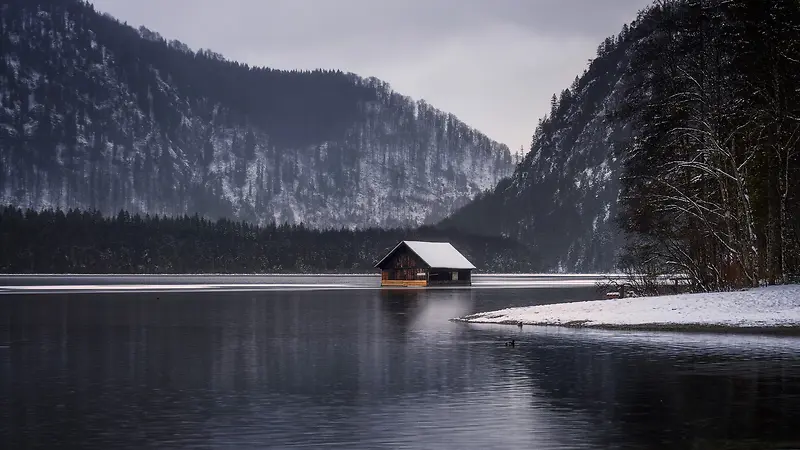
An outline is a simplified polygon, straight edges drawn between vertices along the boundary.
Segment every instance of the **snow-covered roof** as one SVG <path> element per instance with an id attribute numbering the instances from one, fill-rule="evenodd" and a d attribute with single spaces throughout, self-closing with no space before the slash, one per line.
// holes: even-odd
<path id="1" fill-rule="evenodd" d="M 466 269 L 475 269 L 475 267 L 459 252 L 448 242 L 403 241 L 394 248 L 380 261 L 375 265 L 377 267 L 401 246 L 405 244 L 427 264 L 431 268 Z"/>

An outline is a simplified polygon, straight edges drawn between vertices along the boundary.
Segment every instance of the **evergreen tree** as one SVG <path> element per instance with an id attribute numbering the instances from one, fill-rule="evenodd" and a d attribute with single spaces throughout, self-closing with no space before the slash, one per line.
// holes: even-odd
<path id="1" fill-rule="evenodd" d="M 535 253 L 529 248 L 509 239 L 476 236 L 433 227 L 359 230 L 339 229 L 312 230 L 300 225 L 270 223 L 262 227 L 227 219 L 212 221 L 198 215 L 174 217 L 132 214 L 124 210 L 111 217 L 103 217 L 98 211 L 25 210 L 9 206 L 0 211 L 0 273 L 310 273 L 330 272 L 334 273 L 375 272 L 374 263 L 403 239 L 449 241 L 479 268 L 478 272 L 532 272 L 539 268 Z"/>

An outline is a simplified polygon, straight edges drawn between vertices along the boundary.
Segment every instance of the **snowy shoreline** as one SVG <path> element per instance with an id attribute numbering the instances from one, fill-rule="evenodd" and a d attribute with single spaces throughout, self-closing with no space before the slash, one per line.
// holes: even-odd
<path id="1" fill-rule="evenodd" d="M 757 288 L 744 291 L 673 295 L 590 301 L 509 308 L 473 314 L 451 320 L 458 322 L 490 324 L 550 326 L 648 330 L 754 332 L 800 334 L 800 284 Z"/>

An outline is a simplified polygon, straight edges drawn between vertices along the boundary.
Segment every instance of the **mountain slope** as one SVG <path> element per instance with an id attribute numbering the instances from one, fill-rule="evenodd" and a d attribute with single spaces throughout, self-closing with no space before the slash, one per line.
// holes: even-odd
<path id="1" fill-rule="evenodd" d="M 512 176 L 500 182 L 492 191 L 486 192 L 442 222 L 442 226 L 478 233 L 504 235 L 534 245 L 542 256 L 544 266 L 553 271 L 584 272 L 611 270 L 615 263 L 615 252 L 622 239 L 615 221 L 620 184 L 621 166 L 618 155 L 628 139 L 631 130 L 624 122 L 609 120 L 609 116 L 618 109 L 625 90 L 624 77 L 630 59 L 632 47 L 643 37 L 636 20 L 631 26 L 626 25 L 619 35 L 605 40 L 598 50 L 598 54 L 583 74 L 558 97 L 553 96 L 551 113 L 540 121 L 533 137 L 531 149 L 517 167 Z"/>
<path id="2" fill-rule="evenodd" d="M 274 221 L 306 224 L 313 227 L 409 226 L 438 221 L 512 172 L 509 149 L 420 100 L 416 102 L 393 91 L 385 82 L 334 71 L 292 72 L 255 68 L 229 61 L 210 51 L 194 52 L 178 41 L 167 41 L 147 29 L 134 30 L 76 0 L 12 0 L 0 6 L 0 47 L 4 48 L 0 68 L 0 202 L 27 207 L 94 208 L 108 214 L 121 210 L 172 215 L 196 212 L 209 217 L 230 217 L 262 224 Z"/>

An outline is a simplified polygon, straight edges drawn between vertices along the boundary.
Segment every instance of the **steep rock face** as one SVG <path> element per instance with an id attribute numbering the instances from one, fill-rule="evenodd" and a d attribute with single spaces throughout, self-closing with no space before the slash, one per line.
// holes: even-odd
<path id="1" fill-rule="evenodd" d="M 613 118 L 625 91 L 625 76 L 633 46 L 642 38 L 638 19 L 630 27 L 626 25 L 620 35 L 607 39 L 598 49 L 598 55 L 581 76 L 576 78 L 572 86 L 553 98 L 551 114 L 541 120 L 533 137 L 531 149 L 520 163 L 511 177 L 500 182 L 496 188 L 483 194 L 440 224 L 476 233 L 496 234 L 511 237 L 535 246 L 543 259 L 543 264 L 548 270 L 564 272 L 585 272 L 614 270 L 616 250 L 621 242 L 621 235 L 615 221 L 620 186 L 621 164 L 619 153 L 629 139 L 629 126 Z"/>
<path id="2" fill-rule="evenodd" d="M 250 67 L 231 62 L 210 51 L 193 52 L 180 42 L 165 40 L 148 29 L 135 30 L 77 0 L 13 0 L 0 6 L 0 140 L 0 202 L 27 207 L 91 208 L 111 215 L 119 210 L 173 215 L 198 213 L 210 217 L 231 217 L 261 224 L 271 222 L 303 223 L 313 227 L 409 226 L 438 221 L 511 173 L 513 169 L 509 149 L 422 101 L 414 101 L 395 92 L 384 82 L 335 71 L 290 72 Z"/>

